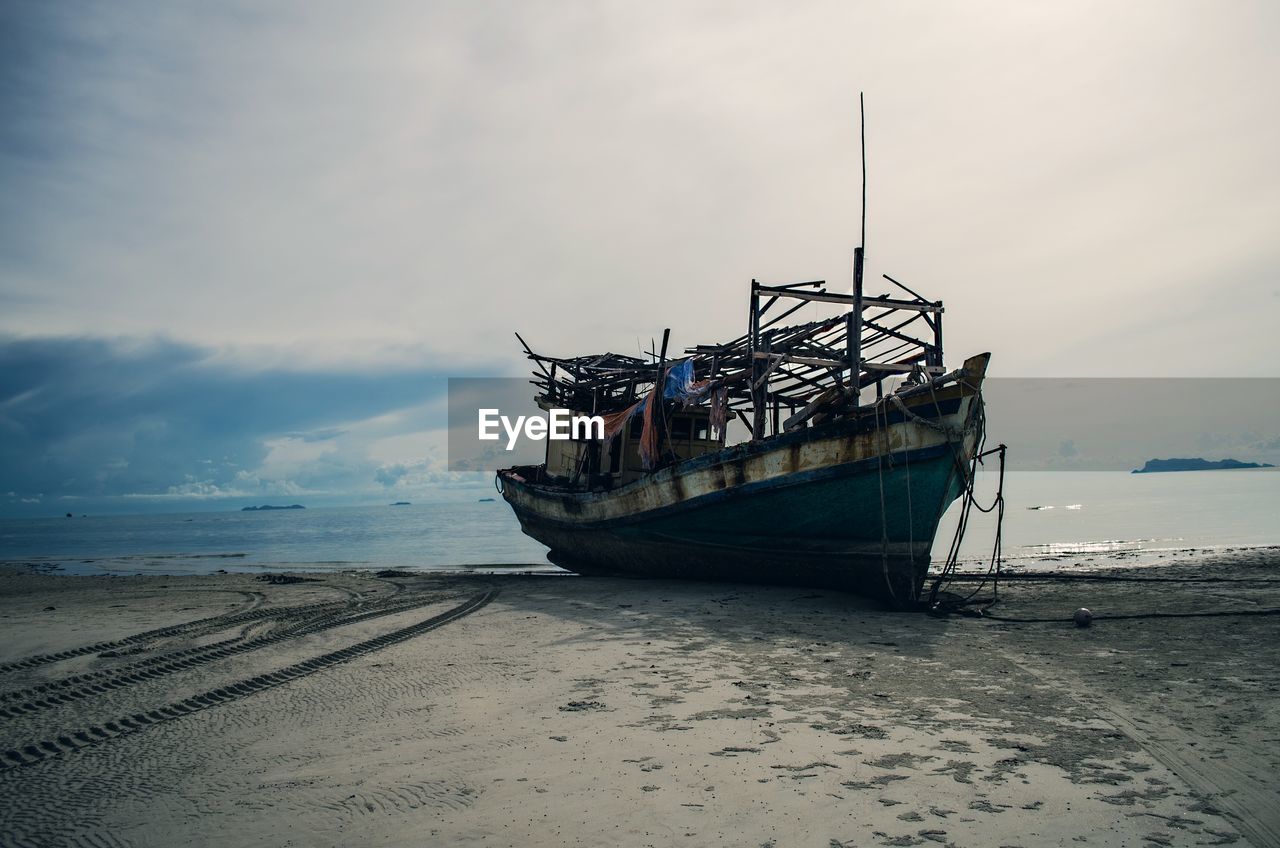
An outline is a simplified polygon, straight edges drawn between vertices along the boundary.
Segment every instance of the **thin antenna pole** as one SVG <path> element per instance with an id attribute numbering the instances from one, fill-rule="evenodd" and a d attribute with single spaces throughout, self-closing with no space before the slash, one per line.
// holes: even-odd
<path id="1" fill-rule="evenodd" d="M 863 270 L 865 250 L 866 208 L 866 162 L 865 139 L 865 116 L 863 92 L 859 93 L 860 133 L 862 168 L 862 205 L 860 245 L 854 249 L 854 259 L 853 302 L 848 316 L 846 330 L 847 357 L 849 368 L 849 386 L 856 403 L 860 396 L 861 362 L 861 333 L 863 322 Z"/>
<path id="2" fill-rule="evenodd" d="M 860 246 L 865 247 L 866 215 L 866 156 L 865 133 L 865 115 L 863 93 L 860 92 L 859 104 L 860 108 L 860 133 L 862 168 L 862 209 Z"/>

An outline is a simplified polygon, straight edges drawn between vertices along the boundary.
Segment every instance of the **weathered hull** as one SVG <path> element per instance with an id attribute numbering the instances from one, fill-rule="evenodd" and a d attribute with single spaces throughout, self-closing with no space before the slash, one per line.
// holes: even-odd
<path id="1" fill-rule="evenodd" d="M 919 597 L 939 519 L 964 488 L 970 459 L 980 439 L 979 396 L 954 386 L 922 415 L 890 411 L 876 420 L 848 421 L 734 447 L 677 464 L 608 493 L 572 492 L 532 483 L 514 470 L 499 473 L 504 498 L 511 504 L 526 533 L 549 547 L 552 562 L 581 574 L 619 574 L 835 587 L 905 605 Z"/>

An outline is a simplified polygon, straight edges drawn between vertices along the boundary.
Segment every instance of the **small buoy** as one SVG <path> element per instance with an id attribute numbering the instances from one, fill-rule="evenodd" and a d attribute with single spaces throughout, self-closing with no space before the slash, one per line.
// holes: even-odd
<path id="1" fill-rule="evenodd" d="M 1082 628 L 1090 626 L 1093 616 L 1090 610 L 1082 607 L 1076 610 L 1073 615 L 1073 620 L 1077 626 Z"/>

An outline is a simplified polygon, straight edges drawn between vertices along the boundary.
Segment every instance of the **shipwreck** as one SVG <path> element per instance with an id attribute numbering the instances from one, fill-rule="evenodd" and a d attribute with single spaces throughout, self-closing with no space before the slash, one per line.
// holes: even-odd
<path id="1" fill-rule="evenodd" d="M 985 433 L 982 386 L 990 354 L 973 355 L 950 371 L 943 359 L 943 305 L 884 275 L 904 296 L 864 294 L 862 247 L 855 250 L 853 293 L 831 292 L 823 281 L 770 285 L 752 280 L 747 333 L 726 343 L 695 346 L 668 358 L 669 330 L 647 358 L 608 354 L 562 358 L 524 350 L 533 363 L 537 405 L 605 418 L 604 437 L 548 442 L 544 464 L 500 469 L 496 483 L 527 534 L 547 546 L 552 563 L 584 575 L 617 574 L 837 587 L 905 606 L 920 603 L 938 523 L 950 504 L 970 489 Z M 836 314 L 799 324 L 782 323 L 808 303 Z"/>

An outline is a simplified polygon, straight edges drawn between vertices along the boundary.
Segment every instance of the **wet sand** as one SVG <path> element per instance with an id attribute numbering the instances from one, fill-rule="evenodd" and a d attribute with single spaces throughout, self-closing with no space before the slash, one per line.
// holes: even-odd
<path id="1" fill-rule="evenodd" d="M 0 845 L 339 845 L 955 845 L 960 846 L 1280 844 L 1280 615 L 1108 619 L 1130 614 L 1280 609 L 1280 549 L 1254 549 L 1125 574 L 1140 577 L 1218 577 L 1255 582 L 1185 583 L 1080 582 L 1010 584 L 993 613 L 1005 620 L 895 613 L 842 593 L 804 589 L 544 576 L 310 575 L 298 582 L 270 583 L 242 574 L 177 577 L 64 577 L 9 568 L 0 582 Z M 1088 630 L 1067 620 L 1078 605 L 1100 616 Z"/>

